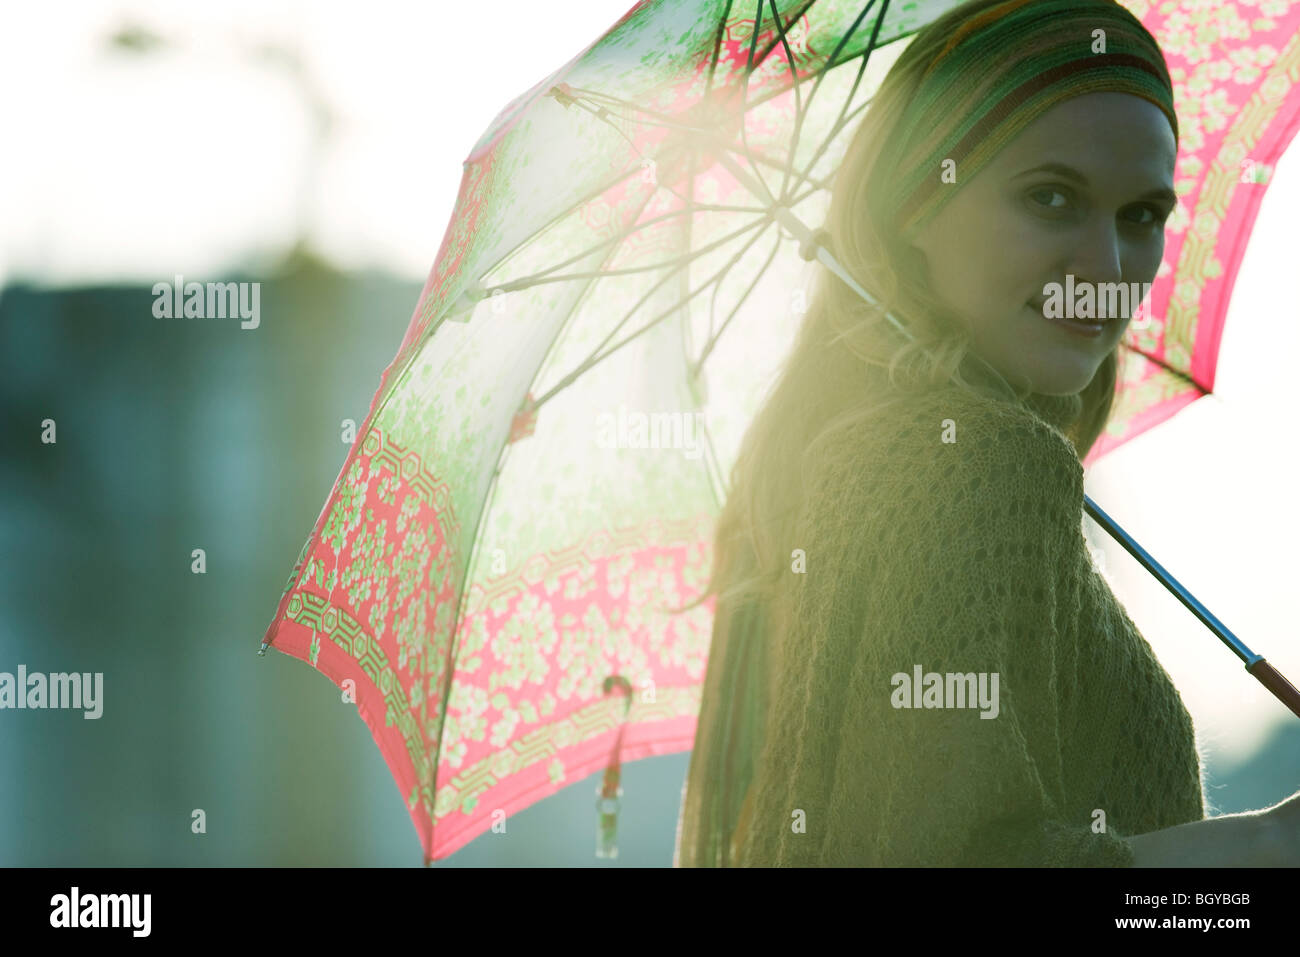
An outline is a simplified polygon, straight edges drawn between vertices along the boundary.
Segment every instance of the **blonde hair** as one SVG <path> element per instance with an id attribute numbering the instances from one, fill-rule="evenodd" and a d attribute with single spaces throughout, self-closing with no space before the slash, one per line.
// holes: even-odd
<path id="1" fill-rule="evenodd" d="M 886 144 L 903 132 L 898 125 L 924 74 L 957 28 L 1003 0 L 977 0 L 956 7 L 918 33 L 887 74 L 853 137 L 835 177 L 826 225 L 832 252 L 845 271 L 880 301 L 874 307 L 829 270 L 818 268 L 808 309 L 791 353 L 745 435 L 731 474 L 730 490 L 716 527 L 713 569 L 705 590 L 697 599 L 674 612 L 685 612 L 716 594 L 721 602 L 772 599 L 788 568 L 792 530 L 805 496 L 806 478 L 835 456 L 837 443 L 853 443 L 855 434 L 907 393 L 931 389 L 952 381 L 964 388 L 982 388 L 963 374 L 973 356 L 971 334 L 928 290 L 915 257 L 889 227 L 882 201 L 898 178 L 881 158 Z M 1107 356 L 1082 394 L 1083 410 L 1068 434 L 1081 461 L 1102 431 L 1111 412 L 1119 371 L 1119 347 Z M 914 338 L 910 342 L 884 318 L 888 310 L 904 321 Z M 871 368 L 883 369 L 893 390 L 871 388 Z M 1012 389 L 1022 399 L 1028 390 Z"/>

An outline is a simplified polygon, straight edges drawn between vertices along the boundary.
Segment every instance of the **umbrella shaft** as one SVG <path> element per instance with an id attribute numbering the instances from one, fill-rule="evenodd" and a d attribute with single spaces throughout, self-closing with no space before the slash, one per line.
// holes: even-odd
<path id="1" fill-rule="evenodd" d="M 1249 668 L 1262 658 L 1254 653 L 1242 642 L 1197 599 L 1193 596 L 1168 572 L 1086 495 L 1084 499 L 1085 511 L 1164 585 L 1173 594 L 1225 643 Z"/>
<path id="2" fill-rule="evenodd" d="M 1255 654 L 1212 614 L 1085 494 L 1084 500 L 1086 512 L 1113 537 L 1228 646 L 1245 664 L 1247 671 L 1294 713 L 1300 718 L 1300 692 L 1279 672 L 1261 656 Z"/>

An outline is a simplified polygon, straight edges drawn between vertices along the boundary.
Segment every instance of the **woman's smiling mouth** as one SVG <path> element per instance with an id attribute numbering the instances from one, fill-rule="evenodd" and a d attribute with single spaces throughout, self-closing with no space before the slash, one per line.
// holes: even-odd
<path id="1" fill-rule="evenodd" d="M 1109 324 L 1108 319 L 1088 320 L 1049 317 L 1045 315 L 1044 306 L 1047 300 L 1046 295 L 1040 295 L 1027 300 L 1026 307 L 1040 319 L 1050 323 L 1058 328 L 1078 337 L 1093 339 L 1099 337 Z"/>

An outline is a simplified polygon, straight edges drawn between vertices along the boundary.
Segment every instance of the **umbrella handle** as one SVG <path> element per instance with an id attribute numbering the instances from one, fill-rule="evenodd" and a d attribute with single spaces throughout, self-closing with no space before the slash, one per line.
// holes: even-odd
<path id="1" fill-rule="evenodd" d="M 1300 691 L 1294 686 L 1278 671 L 1264 659 L 1260 658 L 1251 665 L 1247 665 L 1246 670 L 1260 682 L 1295 714 L 1300 718 Z"/>

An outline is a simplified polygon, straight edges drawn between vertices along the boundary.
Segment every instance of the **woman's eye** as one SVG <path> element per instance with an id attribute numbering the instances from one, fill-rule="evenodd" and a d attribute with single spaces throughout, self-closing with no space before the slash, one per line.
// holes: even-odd
<path id="1" fill-rule="evenodd" d="M 1031 208 L 1036 212 L 1052 216 L 1065 213 L 1072 209 L 1074 205 L 1072 197 L 1068 191 L 1055 187 L 1039 187 L 1031 190 L 1026 194 Z M 1168 217 L 1164 209 L 1150 205 L 1133 206 L 1121 214 L 1125 222 L 1137 228 L 1147 230 L 1162 226 Z"/>
<path id="2" fill-rule="evenodd" d="M 1130 214 L 1136 214 L 1136 216 L 1131 215 L 1127 218 L 1130 223 L 1140 226 L 1152 226 L 1162 222 L 1164 218 L 1162 211 L 1150 206 L 1142 206 L 1131 209 Z"/>
<path id="3" fill-rule="evenodd" d="M 1058 210 L 1063 210 L 1068 207 L 1069 197 L 1059 189 L 1048 187 L 1041 187 L 1033 190 L 1028 194 L 1034 205 L 1043 209 Z"/>

